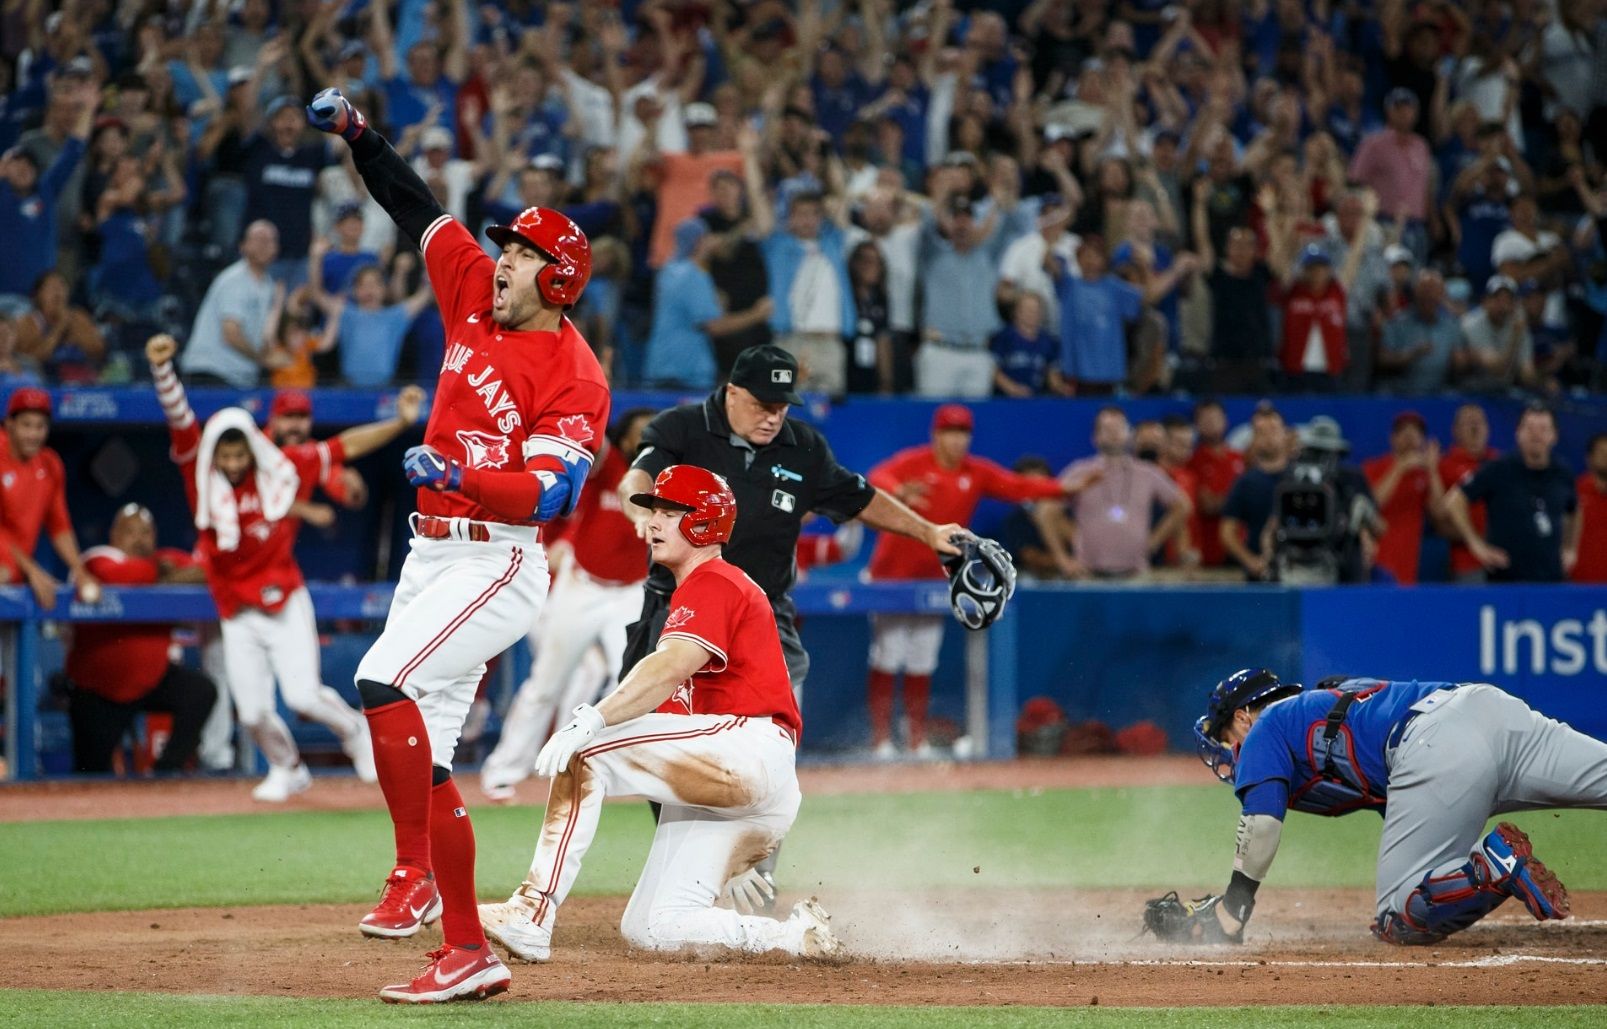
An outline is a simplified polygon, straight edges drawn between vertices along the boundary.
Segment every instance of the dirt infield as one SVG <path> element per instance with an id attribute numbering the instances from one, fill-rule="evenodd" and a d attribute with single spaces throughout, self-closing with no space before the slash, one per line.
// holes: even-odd
<path id="1" fill-rule="evenodd" d="M 562 911 L 551 964 L 515 967 L 510 1000 L 541 1000 L 1006 1005 L 1434 1004 L 1591 1003 L 1607 1002 L 1607 894 L 1579 897 L 1579 924 L 1538 925 L 1513 909 L 1462 935 L 1454 945 L 1408 950 L 1372 943 L 1362 926 L 1369 899 L 1355 891 L 1316 894 L 1268 891 L 1257 912 L 1252 939 L 1242 948 L 1172 949 L 1132 939 L 1139 894 L 1035 891 L 936 897 L 836 897 L 841 932 L 856 957 L 828 964 L 762 958 L 715 961 L 661 958 L 626 949 L 617 930 L 623 898 L 575 898 Z M 365 941 L 356 931 L 359 906 L 172 910 L 22 918 L 0 921 L 0 948 L 9 955 L 7 985 L 26 989 L 113 989 L 185 993 L 358 997 L 411 976 L 439 935 L 432 928 L 410 942 Z M 1040 959 L 1002 962 L 913 961 L 866 957 L 895 942 L 934 952 L 981 951 L 1028 938 L 1039 941 Z M 902 917 L 919 908 L 924 923 L 941 911 L 943 929 L 911 941 Z"/>
<path id="2" fill-rule="evenodd" d="M 1247 944 L 1233 948 L 1170 948 L 1136 936 L 1143 894 L 1134 891 L 974 890 L 953 893 L 875 894 L 834 893 L 823 898 L 852 956 L 829 965 L 772 958 L 689 960 L 629 951 L 616 929 L 624 898 L 574 898 L 562 911 L 551 965 L 517 967 L 509 1000 L 537 1000 L 1023 1005 L 1478 1004 L 1607 1003 L 1607 893 L 1575 895 L 1573 921 L 1537 925 L 1516 903 L 1436 949 L 1398 949 L 1373 942 L 1366 930 L 1372 903 L 1367 891 L 1262 890 Z M 402 943 L 365 940 L 355 929 L 361 906 L 306 906 L 77 914 L 0 919 L 0 947 L 8 956 L 8 986 L 292 996 L 365 997 L 383 984 L 408 979 L 440 937 L 434 929 Z M 967 765 L 904 765 L 810 768 L 800 773 L 805 794 L 1168 785 L 1202 782 L 1199 763 L 1188 758 L 1094 758 Z M 56 818 L 138 817 L 263 811 L 250 801 L 247 781 L 41 784 L 0 788 L 0 822 Z M 297 810 L 348 810 L 380 806 L 379 791 L 347 777 L 329 777 L 286 807 Z M 522 786 L 522 801 L 543 800 L 544 783 Z"/>

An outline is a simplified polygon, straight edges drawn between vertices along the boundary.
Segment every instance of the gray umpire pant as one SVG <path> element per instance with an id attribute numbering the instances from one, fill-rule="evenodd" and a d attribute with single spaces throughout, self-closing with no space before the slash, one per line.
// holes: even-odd
<path id="1" fill-rule="evenodd" d="M 1539 712 L 1491 684 L 1470 684 L 1453 691 L 1443 702 L 1409 722 L 1396 749 L 1387 752 L 1388 796 L 1377 869 L 1377 914 L 1403 910 L 1407 899 L 1427 874 L 1449 875 L 1466 863 L 1492 814 L 1550 808 L 1607 808 L 1607 745 Z"/>

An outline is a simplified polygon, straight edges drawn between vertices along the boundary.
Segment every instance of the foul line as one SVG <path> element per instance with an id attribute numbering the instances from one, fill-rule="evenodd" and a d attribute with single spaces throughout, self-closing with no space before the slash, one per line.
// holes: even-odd
<path id="1" fill-rule="evenodd" d="M 1519 954 L 1501 954 L 1466 960 L 1419 961 L 1323 960 L 1214 960 L 1180 959 L 1082 960 L 1030 962 L 1034 964 L 1067 964 L 1081 966 L 1196 967 L 1221 968 L 1357 968 L 1380 969 L 1405 968 L 1455 968 L 1476 969 L 1499 968 L 1526 963 L 1538 963 L 1583 966 L 1607 966 L 1607 958 L 1577 957 Z M 1013 961 L 998 964 L 1020 964 Z"/>

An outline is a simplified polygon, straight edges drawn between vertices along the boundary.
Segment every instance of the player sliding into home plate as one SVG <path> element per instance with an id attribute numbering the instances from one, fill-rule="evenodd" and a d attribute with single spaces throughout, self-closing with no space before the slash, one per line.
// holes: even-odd
<path id="1" fill-rule="evenodd" d="M 630 502 L 652 511 L 646 530 L 653 560 L 673 573 L 676 585 L 656 648 L 596 707 L 583 704 L 542 749 L 536 760 L 536 773 L 554 778 L 529 877 L 506 903 L 479 906 L 485 934 L 522 961 L 548 961 L 557 913 L 573 886 L 598 827 L 603 801 L 609 795 L 639 795 L 663 805 L 645 868 L 622 918 L 621 929 L 630 945 L 659 952 L 708 947 L 826 957 L 841 950 L 825 912 L 812 900 L 800 901 L 784 921 L 715 906 L 724 885 L 773 852 L 792 825 L 802 802 L 794 767 L 801 726 L 771 605 L 757 584 L 721 556 L 739 512 L 727 480 L 698 466 L 674 465 L 657 474 L 651 492 L 633 494 Z"/>
<path id="2" fill-rule="evenodd" d="M 1429 945 L 1467 928 L 1514 896 L 1538 921 L 1568 917 L 1568 893 L 1555 875 L 1534 857 L 1530 840 L 1520 828 L 1504 821 L 1486 834 L 1486 821 L 1496 813 L 1551 808 L 1607 808 L 1607 745 L 1542 714 L 1494 685 L 1331 677 L 1309 691 L 1264 669 L 1239 671 L 1216 686 L 1196 727 L 1200 755 L 1220 780 L 1231 783 L 1242 804 L 1233 874 L 1225 894 L 1184 904 L 1174 893 L 1147 903 L 1144 926 L 1166 940 L 1237 944 L 1280 842 L 1284 815 L 1289 809 L 1333 817 L 1368 808 L 1384 816 L 1377 869 L 1374 936 L 1392 944 Z"/>

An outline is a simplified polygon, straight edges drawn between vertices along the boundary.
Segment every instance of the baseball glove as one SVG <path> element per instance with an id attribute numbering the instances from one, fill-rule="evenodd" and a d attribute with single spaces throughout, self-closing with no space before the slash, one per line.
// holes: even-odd
<path id="1" fill-rule="evenodd" d="M 1015 589 L 1016 571 L 1008 552 L 994 540 L 978 537 L 954 535 L 950 541 L 961 550 L 959 554 L 944 556 L 943 563 L 949 575 L 951 608 L 957 620 L 969 630 L 983 629 L 999 618 Z"/>
<path id="2" fill-rule="evenodd" d="M 1228 933 L 1218 920 L 1216 909 L 1222 898 L 1218 895 L 1211 895 L 1188 902 L 1182 901 L 1175 889 L 1163 896 L 1146 901 L 1143 917 L 1143 931 L 1152 933 L 1163 942 L 1207 944 L 1237 944 L 1243 941 L 1242 927 L 1235 933 Z"/>

